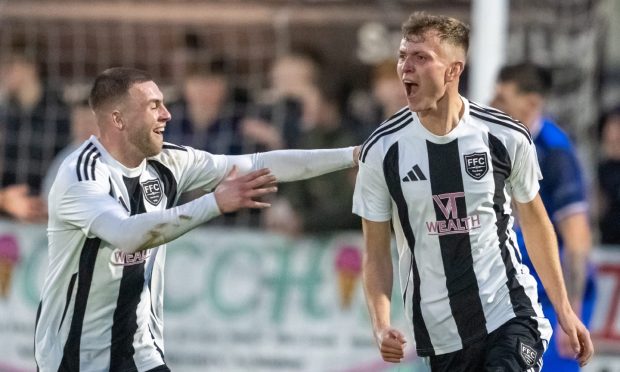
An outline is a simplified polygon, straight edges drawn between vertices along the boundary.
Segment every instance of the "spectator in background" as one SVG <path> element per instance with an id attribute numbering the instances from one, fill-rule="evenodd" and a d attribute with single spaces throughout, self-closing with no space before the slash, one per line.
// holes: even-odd
<path id="1" fill-rule="evenodd" d="M 305 47 L 298 47 L 279 57 L 274 62 L 270 74 L 270 79 L 274 96 L 280 98 L 285 97 L 289 97 L 303 101 L 310 88 L 318 85 L 321 77 L 322 69 L 322 58 L 317 52 Z"/>
<path id="2" fill-rule="evenodd" d="M 4 188 L 12 186 L 9 191 L 20 195 L 20 199 L 11 201 L 16 208 L 11 213 L 21 219 L 39 222 L 45 215 L 45 210 L 35 214 L 32 207 L 42 205 L 41 201 L 28 198 L 27 195 L 35 198 L 40 196 L 43 178 L 53 158 L 69 142 L 69 130 L 68 109 L 57 89 L 44 81 L 41 77 L 34 57 L 26 51 L 15 51 L 0 63 L 0 87 L 6 100 L 0 105 L 0 186 Z"/>
<path id="3" fill-rule="evenodd" d="M 75 150 L 92 135 L 98 135 L 98 130 L 94 114 L 89 106 L 87 98 L 76 102 L 72 105 L 70 117 L 71 139 L 70 143 L 56 155 L 47 172 L 43 181 L 42 196 L 46 200 L 57 172 L 65 157 Z"/>
<path id="4" fill-rule="evenodd" d="M 527 63 L 504 66 L 500 71 L 495 96 L 491 105 L 503 111 L 527 126 L 534 140 L 543 177 L 540 183 L 540 195 L 557 232 L 565 281 L 570 301 L 573 308 L 587 327 L 591 319 L 595 298 L 595 285 L 592 269 L 589 265 L 589 255 L 592 241 L 588 213 L 588 207 L 583 175 L 574 149 L 568 137 L 556 123 L 543 115 L 546 97 L 551 88 L 551 73 L 542 67 Z M 579 370 L 579 365 L 574 359 L 567 335 L 558 329 L 552 338 L 548 349 L 542 359 L 546 370 L 567 372 Z M 557 325 L 556 313 L 529 258 L 524 242 L 521 229 L 515 230 L 524 260 L 538 281 L 539 298 L 543 306 L 543 311 L 553 325 Z"/>
<path id="5" fill-rule="evenodd" d="M 228 66 L 224 60 L 215 58 L 209 63 L 202 63 L 195 60 L 188 65 L 182 86 L 182 99 L 170 105 L 170 111 L 172 118 L 166 128 L 165 136 L 167 141 L 189 146 L 209 152 L 230 155 L 238 155 L 245 152 L 256 152 L 264 149 L 255 144 L 245 141 L 241 132 L 241 121 L 245 108 L 243 103 L 233 101 L 233 90 L 228 79 Z M 226 214 L 211 222 L 211 225 L 234 225 L 252 227 L 258 226 L 260 221 L 260 210 L 244 210 L 238 212 Z M 181 196 L 181 204 L 206 194 L 206 190 L 191 190 Z"/>
<path id="6" fill-rule="evenodd" d="M 182 85 L 182 98 L 170 106 L 172 118 L 166 130 L 166 140 L 176 143 L 215 153 L 234 155 L 249 152 L 254 149 L 245 149 L 240 130 L 240 122 L 244 109 L 238 104 L 232 100 L 232 90 L 228 80 L 225 62 L 219 58 L 208 63 L 192 62 L 188 67 Z"/>
<path id="7" fill-rule="evenodd" d="M 327 148 L 352 145 L 359 142 L 346 121 L 339 106 L 340 101 L 336 92 L 337 82 L 331 81 L 323 76 L 321 56 L 309 48 L 294 48 L 290 52 L 275 59 L 270 70 L 270 88 L 259 100 L 259 106 L 252 115 L 243 120 L 243 137 L 264 145 L 267 149 L 290 148 L 312 148 L 316 146 Z M 286 185 L 281 190 L 281 197 L 274 202 L 274 207 L 268 211 L 263 211 L 264 223 L 270 230 L 295 236 L 302 233 L 316 233 L 359 228 L 359 219 L 350 213 L 352 202 L 349 196 L 353 189 L 355 173 L 345 171 L 294 185 Z"/>
<path id="8" fill-rule="evenodd" d="M 359 218 L 351 213 L 352 205 L 351 197 L 355 181 L 355 171 L 346 170 L 288 185 L 281 189 L 281 197 L 274 202 L 274 207 L 264 212 L 265 224 L 268 229 L 294 236 L 303 233 L 321 233 L 340 230 L 350 230 L 359 228 L 360 224 Z M 334 148 L 355 145 L 355 136 L 347 130 L 343 123 L 342 115 L 335 96 L 326 86 L 323 90 L 315 89 L 305 92 L 306 96 L 303 109 L 302 130 L 299 140 L 299 148 L 305 149 L 318 148 Z"/>
<path id="9" fill-rule="evenodd" d="M 390 59 L 377 64 L 374 68 L 372 79 L 372 94 L 375 100 L 377 101 L 380 121 L 386 119 L 398 111 L 407 104 L 406 93 L 398 76 L 395 72 L 397 68 L 397 64 L 395 60 Z"/>
<path id="10" fill-rule="evenodd" d="M 7 215 L 21 222 L 42 222 L 46 216 L 46 210 L 45 205 L 40 197 L 28 195 L 28 185 L 22 184 L 20 185 L 12 185 L 0 189 L 0 213 Z"/>
<path id="11" fill-rule="evenodd" d="M 360 142 L 364 141 L 376 128 L 378 123 L 382 122 L 398 111 L 407 104 L 406 95 L 398 76 L 395 72 L 397 64 L 395 60 L 387 59 L 374 65 L 371 74 L 371 83 L 370 92 L 365 94 L 356 94 L 351 97 L 350 107 L 351 115 L 355 121 L 355 132 Z"/>
<path id="12" fill-rule="evenodd" d="M 263 145 L 266 149 L 293 148 L 298 147 L 305 108 L 312 106 L 311 102 L 315 97 L 321 74 L 322 58 L 316 53 L 308 48 L 294 48 L 291 52 L 283 55 L 274 60 L 269 73 L 270 88 L 259 98 L 257 106 L 249 116 L 243 121 L 242 130 L 245 139 Z"/>
<path id="13" fill-rule="evenodd" d="M 598 210 L 599 220 L 600 238 L 601 244 L 614 245 L 620 245 L 620 106 L 602 116 L 599 125 L 599 133 L 601 144 L 602 155 L 598 166 L 599 212 Z"/>

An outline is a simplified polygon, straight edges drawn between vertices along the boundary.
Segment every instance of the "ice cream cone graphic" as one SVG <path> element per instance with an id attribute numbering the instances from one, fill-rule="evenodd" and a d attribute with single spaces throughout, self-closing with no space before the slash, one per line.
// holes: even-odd
<path id="1" fill-rule="evenodd" d="M 14 266 L 19 260 L 19 248 L 17 240 L 13 235 L 4 235 L 0 237 L 0 298 L 8 298 Z"/>
<path id="2" fill-rule="evenodd" d="M 338 275 L 338 280 L 340 299 L 340 304 L 342 309 L 348 309 L 351 305 L 359 279 L 361 272 L 361 263 L 362 259 L 360 250 L 357 247 L 346 245 L 339 248 L 336 256 L 335 263 L 336 271 Z"/>

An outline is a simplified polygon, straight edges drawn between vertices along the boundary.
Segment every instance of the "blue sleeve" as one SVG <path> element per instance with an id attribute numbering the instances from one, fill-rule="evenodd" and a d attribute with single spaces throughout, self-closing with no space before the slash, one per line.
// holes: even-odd
<path id="1" fill-rule="evenodd" d="M 571 148 L 557 148 L 551 150 L 547 155 L 543 171 L 544 180 L 547 185 L 547 196 L 550 208 L 549 213 L 553 216 L 570 206 L 578 204 L 584 204 L 586 201 L 586 194 L 582 175 L 577 158 Z"/>

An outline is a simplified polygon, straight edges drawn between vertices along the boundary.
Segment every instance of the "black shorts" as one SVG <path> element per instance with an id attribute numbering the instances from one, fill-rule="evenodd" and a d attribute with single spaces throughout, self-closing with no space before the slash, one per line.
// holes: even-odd
<path id="1" fill-rule="evenodd" d="M 529 318 L 513 318 L 494 331 L 489 334 L 483 339 L 456 352 L 425 358 L 430 365 L 432 372 L 511 372 L 526 371 L 539 372 L 542 367 L 542 356 L 546 348 L 546 341 L 541 339 L 537 327 L 536 320 Z"/>

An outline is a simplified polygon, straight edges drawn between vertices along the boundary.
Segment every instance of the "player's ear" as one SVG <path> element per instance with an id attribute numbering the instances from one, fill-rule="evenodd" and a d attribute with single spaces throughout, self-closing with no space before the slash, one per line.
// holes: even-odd
<path id="1" fill-rule="evenodd" d="M 121 112 L 117 110 L 115 110 L 111 113 L 112 117 L 113 126 L 119 130 L 123 130 L 125 126 L 124 125 L 123 118 Z"/>
<path id="2" fill-rule="evenodd" d="M 451 82 L 460 77 L 464 69 L 464 63 L 460 61 L 454 61 L 456 62 L 452 62 L 446 72 L 446 77 L 445 77 L 447 82 Z"/>

